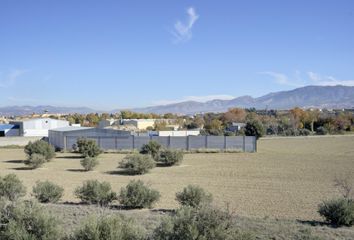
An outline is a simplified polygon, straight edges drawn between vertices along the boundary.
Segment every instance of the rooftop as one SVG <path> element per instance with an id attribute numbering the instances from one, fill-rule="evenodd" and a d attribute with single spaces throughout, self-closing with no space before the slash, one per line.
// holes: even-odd
<path id="1" fill-rule="evenodd" d="M 71 126 L 67 126 L 69 127 L 64 127 L 52 129 L 50 131 L 66 132 L 69 131 L 75 131 L 82 130 L 91 129 L 94 127 L 81 127 Z"/>
<path id="2" fill-rule="evenodd" d="M 0 130 L 14 129 L 18 129 L 18 126 L 11 124 L 0 124 Z"/>
<path id="3" fill-rule="evenodd" d="M 48 118 L 24 118 L 26 119 L 12 120 L 10 121 L 13 122 L 22 122 L 29 121 L 44 120 L 49 120 L 53 121 L 51 120 L 60 121 L 67 121 L 65 120 L 60 119 Z"/>

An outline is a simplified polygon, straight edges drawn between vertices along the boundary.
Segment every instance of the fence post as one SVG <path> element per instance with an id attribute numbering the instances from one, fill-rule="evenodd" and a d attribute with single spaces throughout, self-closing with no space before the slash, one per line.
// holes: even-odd
<path id="1" fill-rule="evenodd" d="M 205 148 L 208 148 L 208 136 L 206 134 L 205 139 Z"/>
<path id="2" fill-rule="evenodd" d="M 246 138 L 247 137 L 243 136 L 243 152 L 246 152 Z"/>
<path id="3" fill-rule="evenodd" d="M 136 136 L 132 135 L 132 145 L 133 151 L 135 148 L 135 137 Z"/>
<path id="4" fill-rule="evenodd" d="M 168 148 L 172 147 L 171 146 L 171 136 L 169 136 L 168 139 Z"/>
<path id="5" fill-rule="evenodd" d="M 116 151 L 118 148 L 118 144 L 117 137 L 115 137 L 115 147 Z"/>
<path id="6" fill-rule="evenodd" d="M 227 136 L 224 136 L 224 150 L 228 149 L 227 148 Z"/>
<path id="7" fill-rule="evenodd" d="M 257 152 L 257 139 L 258 138 L 254 137 L 254 152 Z"/>
<path id="8" fill-rule="evenodd" d="M 64 151 L 68 150 L 67 149 L 67 136 L 64 136 L 64 144 L 63 148 L 64 146 Z"/>
<path id="9" fill-rule="evenodd" d="M 190 136 L 187 136 L 187 140 L 186 143 L 187 143 L 186 146 L 188 152 L 190 149 Z"/>
<path id="10" fill-rule="evenodd" d="M 97 138 L 99 148 L 103 148 L 101 146 L 101 137 L 99 135 Z"/>

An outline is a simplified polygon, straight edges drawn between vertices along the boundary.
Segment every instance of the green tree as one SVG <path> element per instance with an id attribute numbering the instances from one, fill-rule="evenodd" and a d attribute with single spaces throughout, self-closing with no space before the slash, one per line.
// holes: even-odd
<path id="1" fill-rule="evenodd" d="M 259 120 L 254 119 L 254 120 L 249 121 L 246 123 L 245 130 L 245 135 L 248 136 L 254 136 L 258 139 L 264 135 L 265 131 L 262 124 Z"/>

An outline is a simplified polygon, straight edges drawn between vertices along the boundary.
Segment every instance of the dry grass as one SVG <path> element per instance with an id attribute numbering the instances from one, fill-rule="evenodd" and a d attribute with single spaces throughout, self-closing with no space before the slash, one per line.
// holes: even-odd
<path id="1" fill-rule="evenodd" d="M 258 144 L 258 153 L 227 153 L 205 154 L 186 154 L 182 165 L 175 167 L 160 167 L 143 176 L 131 176 L 121 175 L 117 169 L 118 163 L 125 155 L 121 154 L 104 154 L 99 157 L 101 163 L 94 172 L 81 172 L 80 160 L 77 155 L 69 153 L 58 153 L 57 158 L 40 169 L 32 170 L 24 170 L 24 164 L 20 161 L 26 159 L 22 149 L 0 149 L 0 167 L 1 175 L 12 173 L 17 174 L 27 187 L 29 193 L 36 181 L 47 179 L 65 187 L 65 193 L 63 201 L 79 202 L 73 195 L 74 189 L 87 179 L 94 179 L 109 181 L 113 187 L 117 191 L 132 179 L 141 179 L 160 191 L 162 197 L 156 208 L 176 208 L 175 193 L 188 184 L 198 184 L 213 194 L 216 204 L 224 207 L 227 203 L 238 215 L 261 218 L 265 217 L 286 219 L 319 220 L 320 218 L 316 211 L 318 203 L 325 199 L 334 197 L 337 193 L 333 185 L 334 178 L 343 174 L 349 174 L 354 182 L 354 136 L 342 136 L 338 137 L 302 138 L 267 139 L 260 140 Z"/>

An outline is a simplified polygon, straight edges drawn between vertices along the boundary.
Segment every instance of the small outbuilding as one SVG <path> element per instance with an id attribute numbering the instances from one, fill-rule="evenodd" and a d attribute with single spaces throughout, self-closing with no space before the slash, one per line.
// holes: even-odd
<path id="1" fill-rule="evenodd" d="M 101 139 L 104 144 L 105 138 L 116 137 L 131 137 L 131 131 L 126 131 L 110 129 L 104 129 L 88 127 L 74 127 L 70 126 L 68 127 L 53 129 L 49 130 L 48 139 L 50 144 L 59 149 L 71 149 L 76 142 L 80 138 L 90 138 L 98 140 L 98 145 L 100 145 Z"/>
<path id="2" fill-rule="evenodd" d="M 24 137 L 30 136 L 47 137 L 48 135 L 48 130 L 58 128 L 65 127 L 69 126 L 69 122 L 65 120 L 61 120 L 48 118 L 34 118 L 32 119 L 28 119 L 16 121 L 10 121 L 10 124 L 17 126 L 19 130 L 19 136 L 26 136 Z"/>

